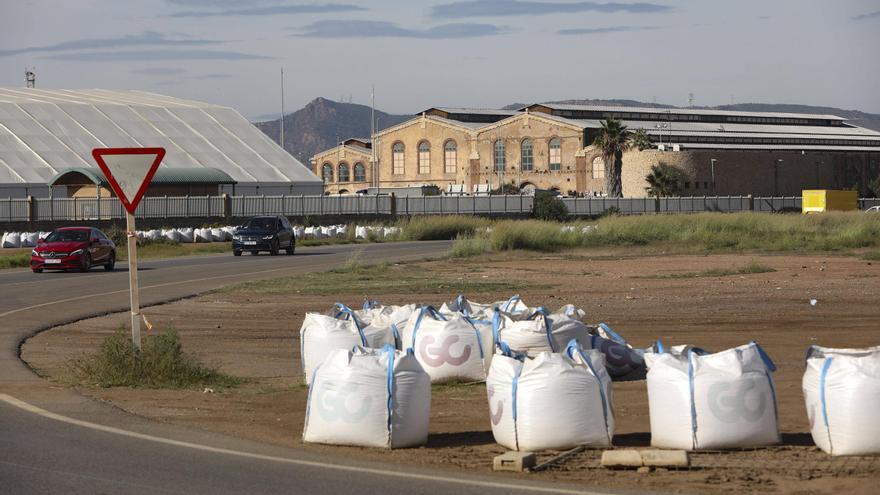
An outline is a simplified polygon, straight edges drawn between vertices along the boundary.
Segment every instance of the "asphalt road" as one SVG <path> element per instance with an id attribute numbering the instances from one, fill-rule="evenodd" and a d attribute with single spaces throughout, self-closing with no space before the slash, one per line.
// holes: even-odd
<path id="1" fill-rule="evenodd" d="M 458 472 L 426 471 L 303 452 L 150 421 L 85 398 L 68 389 L 52 385 L 36 376 L 17 356 L 20 342 L 37 332 L 65 322 L 128 309 L 128 275 L 122 262 L 116 272 L 32 274 L 29 270 L 0 271 L 0 493 L 151 493 L 267 494 L 272 493 L 332 494 L 445 493 L 469 494 L 552 493 L 590 493 L 577 486 L 539 484 L 520 478 L 465 476 Z M 141 262 L 139 273 L 142 306 L 146 306 L 193 295 L 231 283 L 326 270 L 343 264 L 354 251 L 362 251 L 361 259 L 372 262 L 413 260 L 442 254 L 450 247 L 447 241 L 376 244 L 298 248 L 296 256 L 206 256 Z"/>

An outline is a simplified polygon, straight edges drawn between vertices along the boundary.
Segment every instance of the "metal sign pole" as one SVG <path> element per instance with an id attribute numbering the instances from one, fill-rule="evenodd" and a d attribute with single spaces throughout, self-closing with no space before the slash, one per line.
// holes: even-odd
<path id="1" fill-rule="evenodd" d="M 127 235 L 128 257 L 128 263 L 130 290 L 131 316 L 131 323 L 132 341 L 137 349 L 141 349 L 140 321 L 141 317 L 139 303 L 138 277 L 137 268 L 137 254 L 136 250 L 137 242 L 137 238 L 135 224 L 135 216 L 131 213 L 127 213 Z"/>

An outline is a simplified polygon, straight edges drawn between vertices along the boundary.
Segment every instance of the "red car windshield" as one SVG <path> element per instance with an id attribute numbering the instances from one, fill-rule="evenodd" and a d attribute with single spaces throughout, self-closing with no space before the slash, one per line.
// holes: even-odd
<path id="1" fill-rule="evenodd" d="M 44 241 L 48 243 L 57 242 L 84 242 L 88 240 L 88 231 L 84 230 L 55 230 Z"/>

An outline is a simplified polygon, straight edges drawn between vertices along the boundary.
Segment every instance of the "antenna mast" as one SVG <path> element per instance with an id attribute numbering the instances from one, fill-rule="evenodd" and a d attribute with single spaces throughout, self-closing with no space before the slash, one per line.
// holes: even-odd
<path id="1" fill-rule="evenodd" d="M 284 82 L 283 65 L 281 68 L 281 82 L 281 107 L 280 130 L 280 139 L 279 143 L 283 150 L 284 148 Z"/>

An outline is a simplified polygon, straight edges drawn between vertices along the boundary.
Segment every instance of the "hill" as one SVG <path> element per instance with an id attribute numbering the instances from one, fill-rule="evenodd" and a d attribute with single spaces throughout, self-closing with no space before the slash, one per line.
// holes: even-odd
<path id="1" fill-rule="evenodd" d="M 315 99 L 299 110 L 284 116 L 284 148 L 292 154 L 305 165 L 309 166 L 309 158 L 318 152 L 334 147 L 341 140 L 354 137 L 370 138 L 370 106 L 337 102 L 320 97 Z M 377 110 L 375 114 L 381 129 L 392 126 L 411 118 L 413 115 L 392 115 Z M 278 141 L 280 122 L 280 118 L 254 124 L 274 140 Z"/>

